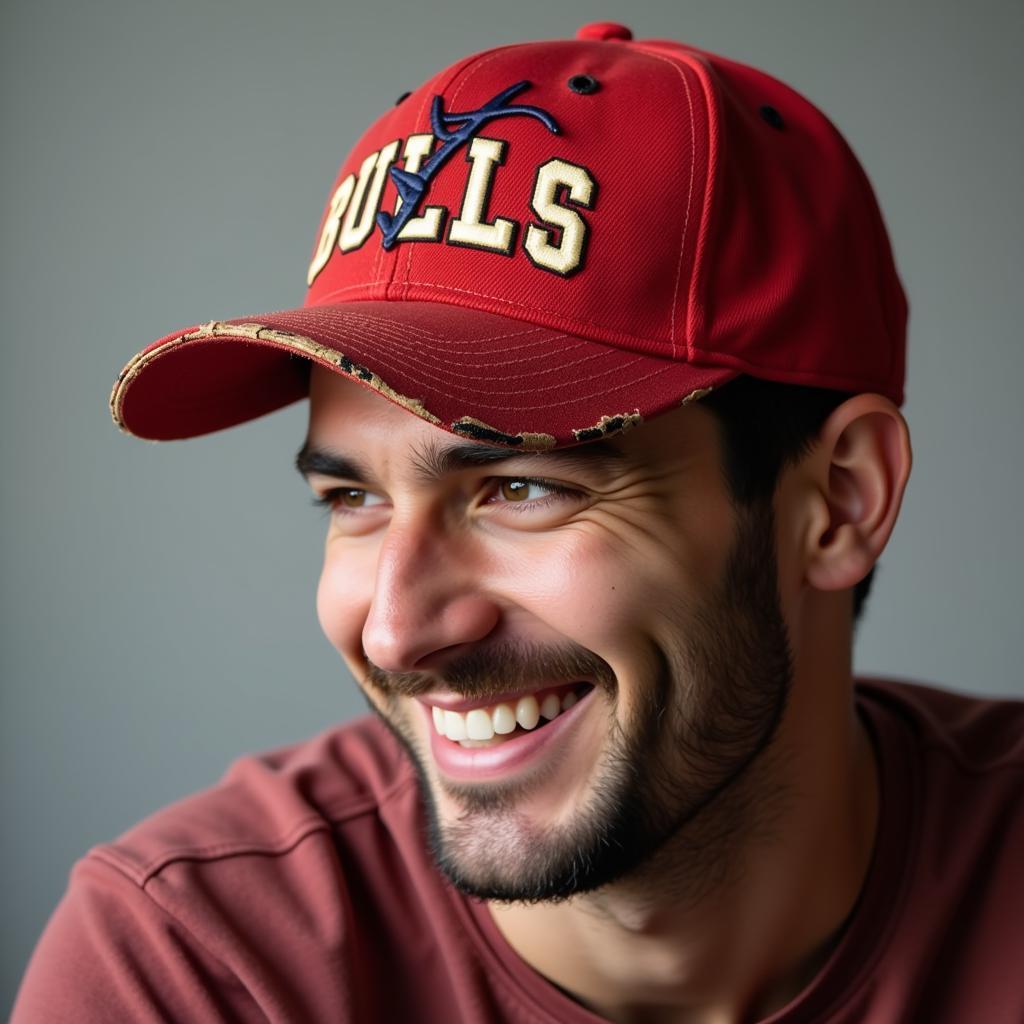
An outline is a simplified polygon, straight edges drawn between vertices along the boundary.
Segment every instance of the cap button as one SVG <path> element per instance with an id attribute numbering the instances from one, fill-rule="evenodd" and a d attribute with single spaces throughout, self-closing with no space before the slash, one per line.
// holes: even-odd
<path id="1" fill-rule="evenodd" d="M 610 22 L 597 22 L 581 26 L 576 34 L 576 38 L 582 40 L 595 40 L 599 41 L 616 40 L 628 41 L 633 39 L 632 31 L 627 27 L 621 24 Z"/>

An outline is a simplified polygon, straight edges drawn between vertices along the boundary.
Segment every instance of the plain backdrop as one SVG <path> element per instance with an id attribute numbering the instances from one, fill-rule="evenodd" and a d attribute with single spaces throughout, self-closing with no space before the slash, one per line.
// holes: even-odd
<path id="1" fill-rule="evenodd" d="M 316 226 L 337 167 L 362 130 L 399 96 L 463 54 L 522 39 L 571 36 L 581 22 L 626 20 L 639 36 L 677 38 L 766 69 L 808 95 L 840 125 L 876 186 L 911 305 L 907 415 L 915 442 L 916 464 L 900 522 L 885 554 L 857 643 L 856 667 L 988 694 L 1020 694 L 1022 457 L 1022 73 L 1024 3 L 1006 2 L 635 0 L 627 4 L 478 0 L 437 4 L 178 0 L 5 0 L 0 8 L 2 310 L 0 431 L 2 630 L 2 865 L 5 882 L 0 1012 L 6 1013 L 29 952 L 62 891 L 73 859 L 167 802 L 214 781 L 238 754 L 296 741 L 365 709 L 338 657 L 319 633 L 312 604 L 324 525 L 290 464 L 304 433 L 302 405 L 233 431 L 185 443 L 149 444 L 118 434 L 105 406 L 116 372 L 142 346 L 179 326 L 300 304 Z"/>

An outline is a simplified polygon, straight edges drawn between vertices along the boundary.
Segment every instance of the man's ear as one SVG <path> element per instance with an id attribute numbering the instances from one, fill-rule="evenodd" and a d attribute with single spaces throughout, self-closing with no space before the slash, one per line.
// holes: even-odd
<path id="1" fill-rule="evenodd" d="M 807 536 L 806 579 L 811 586 L 826 591 L 850 588 L 866 576 L 883 551 L 895 524 L 911 469 L 912 456 L 908 425 L 898 409 L 889 399 L 877 394 L 859 394 L 837 407 L 823 425 L 809 465 L 818 499 Z"/>

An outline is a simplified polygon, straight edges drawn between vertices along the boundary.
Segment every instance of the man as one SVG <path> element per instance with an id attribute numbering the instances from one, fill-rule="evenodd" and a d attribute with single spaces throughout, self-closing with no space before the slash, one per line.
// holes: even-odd
<path id="1" fill-rule="evenodd" d="M 622 25 L 585 26 L 574 41 L 509 46 L 463 60 L 402 99 L 370 129 L 341 168 L 316 237 L 304 308 L 191 328 L 156 342 L 125 367 L 110 400 L 120 427 L 148 439 L 182 438 L 234 425 L 308 395 L 311 417 L 297 466 L 330 516 L 317 614 L 376 713 L 303 744 L 239 761 L 217 787 L 168 808 L 83 859 L 33 958 L 14 1020 L 537 1021 L 1020 1021 L 1024 1015 L 1016 889 L 1024 847 L 1021 819 L 1022 706 L 851 676 L 852 628 L 898 514 L 912 459 L 902 404 L 906 307 L 874 196 L 847 144 L 806 100 L 762 73 L 681 44 L 634 41 Z"/>

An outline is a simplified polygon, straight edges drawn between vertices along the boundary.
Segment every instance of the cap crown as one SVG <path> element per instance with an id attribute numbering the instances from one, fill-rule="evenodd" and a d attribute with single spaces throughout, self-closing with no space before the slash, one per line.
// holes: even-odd
<path id="1" fill-rule="evenodd" d="M 585 27 L 577 40 L 508 46 L 467 58 L 436 76 L 385 114 L 363 136 L 339 172 L 317 233 L 303 307 L 199 325 L 160 338 L 127 363 L 110 394 L 113 419 L 124 430 L 153 439 L 183 438 L 235 425 L 299 399 L 308 392 L 309 360 L 348 377 L 433 424 L 459 436 L 530 451 L 581 443 L 629 429 L 746 374 L 770 380 L 903 398 L 906 305 L 879 210 L 865 174 L 842 137 L 813 105 L 769 75 L 697 49 L 669 42 L 632 42 L 627 28 L 603 23 Z"/>
<path id="2" fill-rule="evenodd" d="M 607 39 L 534 43 L 505 47 L 467 58 L 436 76 L 381 117 L 360 140 L 340 170 L 314 244 L 306 306 L 370 300 L 425 300 L 484 310 L 641 353 L 773 379 L 853 391 L 876 390 L 902 402 L 906 306 L 877 204 L 862 169 L 841 136 L 821 113 L 791 88 L 754 69 L 678 44 Z"/>

